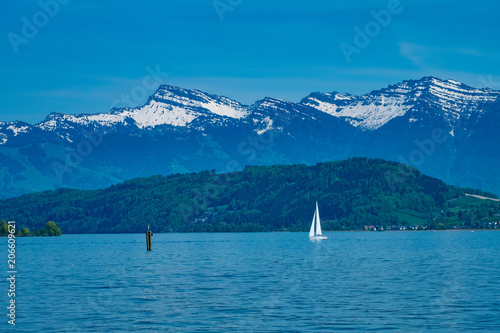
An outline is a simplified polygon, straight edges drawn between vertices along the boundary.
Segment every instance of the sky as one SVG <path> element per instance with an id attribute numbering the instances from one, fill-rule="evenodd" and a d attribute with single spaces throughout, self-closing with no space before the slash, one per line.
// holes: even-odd
<path id="1" fill-rule="evenodd" d="M 488 87 L 500 90 L 500 1 L 480 0 L 367 0 L 363 1 L 225 0 L 140 1 L 50 0 L 2 0 L 0 4 L 0 100 L 0 121 L 23 121 L 36 124 L 52 112 L 72 114 L 107 112 L 113 107 L 142 105 L 160 84 L 170 84 L 226 96 L 248 105 L 265 97 L 274 97 L 296 102 L 315 91 L 364 94 L 401 81 L 429 76 L 457 80 L 474 87 Z"/>

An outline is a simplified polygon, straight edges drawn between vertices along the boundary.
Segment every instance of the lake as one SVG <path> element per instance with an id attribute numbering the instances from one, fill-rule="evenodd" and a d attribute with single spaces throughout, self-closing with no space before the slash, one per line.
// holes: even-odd
<path id="1" fill-rule="evenodd" d="M 277 331 L 296 332 L 365 331 L 445 331 L 498 330 L 500 326 L 500 231 L 429 231 L 425 232 L 325 232 L 329 239 L 321 241 L 309 241 L 307 233 L 154 234 L 151 252 L 146 252 L 145 234 L 74 235 L 17 239 L 16 328 L 18 332 L 118 332 L 135 331 L 154 332 L 169 331 L 260 332 Z M 0 284 L 1 306 L 6 314 L 8 284 L 3 277 Z M 7 239 L 1 238 L 1 250 L 5 261 L 3 275 L 7 278 Z M 8 318 L 3 314 L 2 330 L 8 327 Z"/>

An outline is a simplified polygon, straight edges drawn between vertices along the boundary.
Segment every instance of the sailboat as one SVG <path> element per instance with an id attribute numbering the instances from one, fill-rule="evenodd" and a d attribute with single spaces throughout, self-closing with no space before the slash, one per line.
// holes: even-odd
<path id="1" fill-rule="evenodd" d="M 311 239 L 318 240 L 323 239 L 327 239 L 327 237 L 322 235 L 321 225 L 320 220 L 318 205 L 317 201 L 316 204 L 316 209 L 313 218 L 309 235 L 310 240 Z"/>

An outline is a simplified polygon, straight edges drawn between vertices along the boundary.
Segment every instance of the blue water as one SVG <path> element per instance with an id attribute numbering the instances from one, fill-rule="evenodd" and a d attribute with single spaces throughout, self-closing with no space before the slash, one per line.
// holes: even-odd
<path id="1" fill-rule="evenodd" d="M 315 242 L 309 240 L 306 233 L 192 234 L 154 234 L 153 239 L 153 252 L 146 252 L 145 235 L 65 235 L 61 237 L 17 238 L 18 262 L 16 332 L 81 332 L 172 331 L 257 332 L 280 331 L 315 332 L 326 331 L 449 331 L 500 330 L 500 231 L 444 232 L 338 232 L 326 233 L 329 239 Z M 8 305 L 6 278 L 0 282 L 1 308 Z M 9 328 L 6 316 L 2 316 L 0 331 Z M 7 242 L 3 237 L 0 251 L 7 254 Z M 6 259 L 2 275 L 7 276 Z"/>

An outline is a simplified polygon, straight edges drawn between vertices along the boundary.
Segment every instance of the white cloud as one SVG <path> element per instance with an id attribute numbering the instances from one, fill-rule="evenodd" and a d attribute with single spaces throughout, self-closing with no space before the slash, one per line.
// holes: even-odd
<path id="1" fill-rule="evenodd" d="M 465 47 L 444 47 L 426 46 L 413 43 L 402 42 L 398 44 L 400 55 L 412 61 L 414 65 L 421 68 L 424 67 L 424 68 L 435 65 L 442 59 L 447 59 L 454 56 L 461 55 L 479 57 L 489 56 L 476 49 Z"/>

